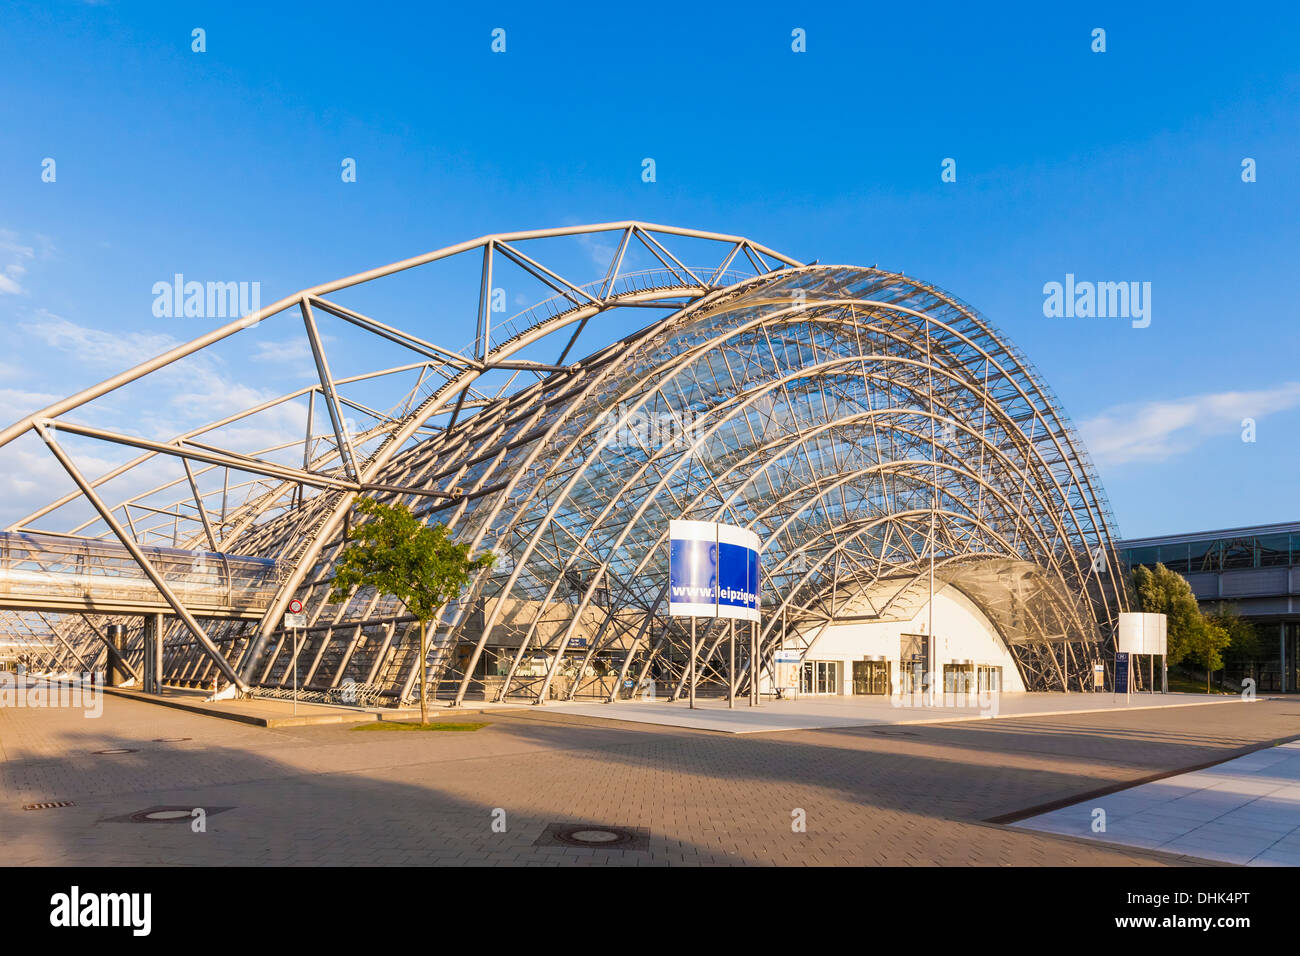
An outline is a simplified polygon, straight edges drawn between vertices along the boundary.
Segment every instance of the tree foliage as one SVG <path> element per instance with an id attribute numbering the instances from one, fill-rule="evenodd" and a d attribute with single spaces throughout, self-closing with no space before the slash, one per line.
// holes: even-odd
<path id="1" fill-rule="evenodd" d="M 400 599 L 410 614 L 423 624 L 430 622 L 448 601 L 460 595 L 477 569 L 491 566 L 496 557 L 487 551 L 471 559 L 469 544 L 452 541 L 446 527 L 440 524 L 426 525 L 408 508 L 400 504 L 390 505 L 371 499 L 360 499 L 356 510 L 368 520 L 354 526 L 336 569 L 330 596 L 331 604 L 345 601 L 355 588 L 369 587 Z"/>
<path id="2" fill-rule="evenodd" d="M 1234 604 L 1221 603 L 1217 605 L 1208 617 L 1214 624 L 1224 629 L 1228 633 L 1229 643 L 1223 655 L 1226 660 L 1242 662 L 1257 659 L 1262 651 L 1260 638 L 1253 623 L 1240 616 Z"/>
<path id="3" fill-rule="evenodd" d="M 1133 579 L 1141 610 L 1150 613 L 1163 613 L 1167 616 L 1168 664 L 1173 665 L 1185 660 L 1203 667 L 1209 673 L 1223 667 L 1223 653 L 1233 639 L 1230 631 L 1218 620 L 1207 617 L 1202 613 L 1189 583 L 1180 575 L 1158 563 L 1153 570 L 1141 565 L 1134 570 Z"/>
<path id="4" fill-rule="evenodd" d="M 329 598 L 331 603 L 345 602 L 355 589 L 368 587 L 398 598 L 419 622 L 421 725 L 427 722 L 427 685 L 428 627 L 445 604 L 462 593 L 476 571 L 492 566 L 496 556 L 487 551 L 471 558 L 469 544 L 455 542 L 443 524 L 426 525 L 411 510 L 399 503 L 391 505 L 371 499 L 359 499 L 356 508 L 365 521 L 353 526 L 337 566 Z"/>

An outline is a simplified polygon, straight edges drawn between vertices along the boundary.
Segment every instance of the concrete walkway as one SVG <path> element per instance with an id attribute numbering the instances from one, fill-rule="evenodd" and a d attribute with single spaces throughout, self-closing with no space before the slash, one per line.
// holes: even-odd
<path id="1" fill-rule="evenodd" d="M 586 717 L 737 734 L 875 726 L 927 724 L 1015 717 L 1036 717 L 1202 705 L 1241 703 L 1238 696 L 1191 694 L 1135 694 L 1126 698 L 1104 693 L 1004 693 L 1000 695 L 936 696 L 930 704 L 920 695 L 904 698 L 873 696 L 811 696 L 777 701 L 766 696 L 757 708 L 740 699 L 731 710 L 724 699 L 698 699 L 692 711 L 686 701 L 636 700 L 611 703 L 588 701 L 552 701 L 541 707 L 524 701 L 472 702 L 452 710 L 444 700 L 431 707 L 429 718 L 434 722 L 509 711 L 553 712 Z M 133 688 L 104 688 L 104 693 L 190 712 L 270 728 L 393 720 L 419 720 L 419 708 L 356 707 L 300 702 L 295 707 L 291 700 L 258 697 L 208 702 L 206 692 L 169 688 L 161 695 L 146 694 Z"/>
<path id="2" fill-rule="evenodd" d="M 207 692 L 168 688 L 160 695 L 147 694 L 131 688 L 105 688 L 103 693 L 185 711 L 268 728 L 373 722 L 379 720 L 402 721 L 419 719 L 419 708 L 366 708 L 304 702 L 295 703 L 290 699 L 251 697 L 210 702 L 206 700 Z M 444 721 L 482 713 L 482 706 L 472 705 L 465 708 L 451 710 L 444 707 L 431 708 L 429 716 L 431 721 Z M 517 709 L 517 704 L 508 709 Z"/>
<path id="3" fill-rule="evenodd" d="M 1153 849 L 1233 864 L 1284 866 L 1300 866 L 1300 741 L 1258 751 L 1202 770 L 1185 773 L 1081 802 L 1020 821 L 1018 827 L 1113 844 Z M 1104 831 L 1093 832 L 1099 821 L 1104 821 Z"/>
<path id="4" fill-rule="evenodd" d="M 795 700 L 772 701 L 769 697 L 756 709 L 740 699 L 732 710 L 723 699 L 698 700 L 693 711 L 685 701 L 621 701 L 613 704 L 584 702 L 550 702 L 541 709 L 584 716 L 740 734 L 882 725 L 931 724 L 966 720 L 1074 714 L 1200 705 L 1241 703 L 1238 696 L 1186 694 L 1116 696 L 1102 693 L 1005 693 L 982 699 L 936 698 L 935 705 L 925 706 L 919 695 L 903 704 L 896 698 L 857 696 L 810 696 Z"/>

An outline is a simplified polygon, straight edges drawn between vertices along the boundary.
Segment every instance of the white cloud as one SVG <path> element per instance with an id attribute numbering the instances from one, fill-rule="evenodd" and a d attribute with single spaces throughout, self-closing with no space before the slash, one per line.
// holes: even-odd
<path id="1" fill-rule="evenodd" d="M 56 394 L 8 388 L 0 388 L 0 427 L 6 427 L 38 410 L 46 407 L 64 396 Z"/>
<path id="2" fill-rule="evenodd" d="M 43 309 L 37 311 L 35 320 L 20 324 L 21 330 L 42 344 L 75 355 L 86 364 L 111 367 L 116 371 L 132 366 L 175 347 L 179 342 L 170 335 L 159 333 L 131 333 L 111 332 L 79 325 Z"/>
<path id="3" fill-rule="evenodd" d="M 1209 438 L 1240 432 L 1243 419 L 1250 418 L 1257 422 L 1268 415 L 1300 406 L 1300 382 L 1291 382 L 1269 389 L 1212 393 L 1169 400 L 1118 405 L 1080 423 L 1079 431 L 1093 459 L 1099 464 L 1120 464 L 1137 461 L 1158 462 L 1183 454 Z"/>
<path id="4" fill-rule="evenodd" d="M 258 362 L 281 363 L 297 363 L 314 368 L 314 357 L 308 338 L 304 335 L 294 339 L 280 340 L 260 340 L 255 343 L 251 360 Z M 328 344 L 330 337 L 321 336 L 323 344 Z"/>
<path id="5" fill-rule="evenodd" d="M 26 294 L 26 290 L 21 284 L 21 280 L 28 270 L 24 263 L 33 259 L 35 255 L 35 249 L 31 246 L 19 241 L 17 234 L 11 230 L 0 229 L 0 264 L 0 295 L 8 294 L 17 295 Z"/>

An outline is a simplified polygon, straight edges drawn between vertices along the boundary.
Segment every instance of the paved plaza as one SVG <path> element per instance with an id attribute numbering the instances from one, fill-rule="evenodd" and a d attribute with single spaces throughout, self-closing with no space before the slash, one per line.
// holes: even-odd
<path id="1" fill-rule="evenodd" d="M 478 732 L 362 732 L 344 724 L 262 728 L 119 697 L 106 697 L 102 716 L 92 719 L 71 708 L 0 709 L 0 826 L 8 864 L 198 865 L 235 864 L 663 865 L 667 864 L 1112 865 L 1200 864 L 1187 847 L 1129 847 L 987 821 L 1237 755 L 1250 747 L 1300 734 L 1300 703 L 1282 700 L 914 725 L 877 725 L 738 734 L 597 718 L 549 707 L 491 711 Z M 624 849 L 556 845 L 548 836 L 561 823 L 635 830 L 637 842 Z M 206 832 L 195 832 L 184 809 L 203 808 Z M 130 822 L 133 815 L 168 807 L 155 822 Z M 27 811 L 24 805 L 72 803 Z"/>
<path id="2" fill-rule="evenodd" d="M 1259 751 L 1208 768 L 1181 774 L 1062 808 L 1024 820 L 1018 826 L 1077 837 L 1183 853 L 1221 862 L 1251 865 L 1300 866 L 1300 743 L 1291 743 Z M 1099 811 L 1104 814 L 1105 832 L 1094 831 Z"/>
<path id="3" fill-rule="evenodd" d="M 857 727 L 872 725 L 921 724 L 1034 716 L 1051 716 L 1112 710 L 1237 704 L 1237 699 L 1218 695 L 1180 694 L 1171 695 L 1151 694 L 1116 695 L 1107 693 L 1012 693 L 976 695 L 936 694 L 931 702 L 919 693 L 910 697 L 894 698 L 883 696 L 812 696 L 774 701 L 765 696 L 762 703 L 752 708 L 743 697 L 730 708 L 724 698 L 700 698 L 692 710 L 685 699 L 679 700 L 548 703 L 545 707 L 571 714 L 733 733 L 764 733 L 776 731 Z"/>

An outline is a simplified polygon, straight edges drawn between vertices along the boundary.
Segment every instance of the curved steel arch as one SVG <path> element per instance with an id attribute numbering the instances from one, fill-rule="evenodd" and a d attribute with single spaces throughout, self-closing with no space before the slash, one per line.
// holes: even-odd
<path id="1" fill-rule="evenodd" d="M 672 309 L 735 284 L 737 263 L 745 263 L 758 274 L 800 263 L 743 237 L 630 221 L 494 234 L 303 290 L 44 409 L 0 432 L 0 448 L 31 432 L 38 433 L 77 483 L 79 488 L 12 524 L 9 530 L 20 530 L 73 502 L 90 502 L 98 517 L 80 525 L 81 532 L 94 523 L 100 536 L 115 536 L 127 547 L 156 528 L 135 529 L 130 505 L 169 515 L 175 508 L 138 505 L 137 501 L 179 484 L 180 478 L 108 506 L 95 490 L 162 455 L 206 466 L 189 480 L 196 508 L 183 539 L 196 543 L 211 529 L 199 527 L 209 492 L 199 493 L 194 479 L 219 469 L 263 478 L 243 483 L 263 490 L 245 503 L 241 522 L 232 526 L 231 546 L 261 552 L 275 545 L 282 528 L 263 527 L 260 534 L 245 535 L 255 524 L 274 525 L 264 519 L 290 495 L 301 509 L 314 509 L 299 548 L 288 550 L 282 590 L 265 615 L 254 650 L 261 648 L 324 542 L 337 530 L 357 493 L 390 491 L 373 480 L 395 454 L 455 400 L 451 417 L 500 397 L 476 393 L 473 384 L 490 371 L 513 372 L 507 390 L 521 372 L 548 373 L 561 367 L 511 361 L 512 357 L 552 334 L 577 326 L 560 355 L 564 359 L 591 318 L 608 310 L 662 305 Z M 161 442 L 69 422 L 64 415 L 239 333 L 246 333 L 296 306 L 302 314 L 321 382 Z M 447 380 L 424 401 L 368 432 L 381 440 L 360 469 L 344 427 L 337 387 L 346 380 L 332 378 L 314 312 L 318 309 L 424 357 L 424 362 L 372 372 L 367 379 L 415 369 Z M 468 253 L 482 251 L 476 338 L 468 356 L 436 345 L 324 298 L 329 294 Z M 301 396 L 306 390 L 321 398 L 330 419 L 333 443 L 323 454 L 310 455 L 318 435 L 287 443 L 303 448 L 303 466 L 296 469 L 268 459 L 268 449 L 238 450 L 212 447 L 196 440 L 201 435 Z M 603 277 L 592 284 L 572 281 L 520 247 L 535 240 L 581 239 L 601 232 L 618 236 Z M 495 339 L 490 303 L 493 275 L 503 259 L 557 292 L 553 298 L 517 315 Z M 135 458 L 94 478 L 83 477 L 58 445 L 58 431 L 143 451 Z M 222 673 L 243 689 L 248 686 L 210 646 L 205 631 L 160 581 L 159 588 Z M 674 240 L 703 240 L 722 247 L 714 264 L 690 267 L 669 248 Z M 626 268 L 633 247 L 646 249 L 660 268 L 654 275 Z M 326 492 L 307 504 L 308 487 Z M 245 674 L 251 673 L 254 654 L 246 654 Z"/>
<path id="2" fill-rule="evenodd" d="M 541 517 L 529 543 L 520 559 L 526 562 L 531 555 L 531 550 L 541 532 L 555 518 L 571 488 L 579 481 L 581 475 L 575 472 L 569 479 L 566 488 L 559 491 L 559 497 L 554 498 L 548 512 Z M 561 572 L 579 563 L 581 547 L 585 542 L 585 537 L 570 541 L 577 548 L 563 565 L 556 569 Z M 627 493 L 629 485 L 625 484 L 622 488 L 612 488 L 608 490 L 608 496 L 603 511 L 608 512 L 610 505 Z M 555 461 L 567 460 L 582 436 L 577 436 L 564 451 L 553 456 L 553 471 Z M 549 605 L 561 583 L 558 576 L 553 576 L 550 588 L 542 604 Z M 503 589 L 507 591 L 515 585 L 523 568 L 521 563 L 511 573 Z M 491 624 L 495 622 L 495 615 L 490 621 L 475 650 L 480 650 L 488 638 Z M 588 454 L 582 466 L 587 467 L 599 453 L 599 447 Z M 598 581 L 594 580 L 588 584 L 583 601 L 587 600 Z M 570 621 L 565 633 L 571 633 L 577 618 L 576 614 Z M 468 677 L 468 673 L 462 678 L 460 694 L 463 693 Z M 646 471 L 647 463 L 643 462 L 637 467 L 637 473 Z M 1042 418 L 1043 411 L 1037 408 L 1036 417 Z M 591 431 L 591 421 L 587 418 L 587 431 Z M 534 619 L 534 626 L 542 611 L 542 607 Z M 533 626 L 529 627 L 530 636 L 524 640 L 530 640 Z M 1067 492 L 1061 491 L 1062 498 L 1068 497 Z M 632 408 L 624 417 L 633 412 Z"/>
<path id="3" fill-rule="evenodd" d="M 410 700 L 416 671 L 414 623 L 393 601 L 369 592 L 333 607 L 324 598 L 357 494 L 406 501 L 477 547 L 490 545 L 511 560 L 478 580 L 435 624 L 430 671 L 458 703 L 477 685 L 499 698 L 521 694 L 540 701 L 553 692 L 570 640 L 583 635 L 587 645 L 565 695 L 580 693 L 589 663 L 617 661 L 618 679 L 662 661 L 680 669 L 681 634 L 660 612 L 667 516 L 710 516 L 749 525 L 767 537 L 772 569 L 783 571 L 796 553 L 816 555 L 812 568 L 769 579 L 782 618 L 767 621 L 765 652 L 824 620 L 818 601 L 833 608 L 885 580 L 899 583 L 885 607 L 900 599 L 929 555 L 955 578 L 985 559 L 1023 562 L 1041 570 L 1042 587 L 1068 596 L 1067 661 L 1060 662 L 1059 687 L 1081 686 L 1089 659 L 1106 653 L 1111 624 L 1128 597 L 1114 575 L 1113 521 L 1091 466 L 1060 407 L 1019 353 L 961 301 L 904 275 L 848 266 L 806 266 L 742 238 L 630 222 L 486 237 L 304 291 L 48 408 L 0 433 L 0 447 L 35 429 L 59 456 L 58 433 L 115 442 L 142 452 L 126 464 L 87 480 L 61 455 L 80 488 L 11 526 L 24 529 L 82 497 L 98 515 L 75 526 L 80 534 L 105 526 L 127 546 L 186 518 L 188 544 L 277 557 L 283 565 L 277 594 L 257 627 L 209 619 L 206 629 L 176 601 L 173 672 L 224 673 L 234 686 L 274 692 L 296 669 L 307 687 L 327 696 L 349 680 L 388 700 Z M 150 441 L 69 422 L 67 412 L 297 305 L 319 373 L 319 382 L 165 441 Z M 482 253 L 475 342 L 463 352 L 444 348 L 325 297 L 340 290 L 471 251 Z M 208 433 L 303 397 L 324 405 L 327 430 L 249 452 L 216 446 Z M 416 353 L 416 362 L 350 378 L 331 377 L 318 313 Z M 586 236 L 603 230 L 620 236 L 603 277 L 584 284 L 521 248 L 528 240 Z M 488 303 L 495 269 L 506 263 L 529 273 L 555 294 L 496 330 Z M 162 455 L 181 460 L 185 475 L 107 506 L 95 490 Z M 649 307 L 669 309 L 667 317 L 585 353 L 590 321 L 604 312 Z M 341 387 L 404 372 L 420 375 L 397 412 L 384 413 L 342 394 Z M 650 448 L 612 439 L 648 415 L 665 416 L 694 436 L 687 445 Z M 213 523 L 201 484 L 221 474 L 244 476 L 245 501 Z M 308 605 L 311 635 L 302 661 L 293 660 L 277 622 L 295 595 Z M 710 240 L 725 247 L 715 265 L 699 267 L 669 250 L 674 239 Z M 494 688 L 474 669 L 489 646 L 506 667 Z M 553 336 L 563 344 L 554 363 L 519 357 Z M 626 256 L 639 243 L 658 264 L 653 272 L 628 270 Z M 343 427 L 344 408 L 364 410 L 377 424 L 358 432 Z M 530 652 L 548 656 L 544 676 L 531 679 L 519 672 Z M 99 652 L 90 620 L 70 635 Z M 163 514 L 141 532 L 133 520 L 147 507 Z M 302 453 L 301 468 L 273 458 L 287 450 Z M 1022 660 L 1028 681 L 1042 687 L 1041 673 Z M 738 261 L 748 261 L 754 276 L 735 275 Z"/>

